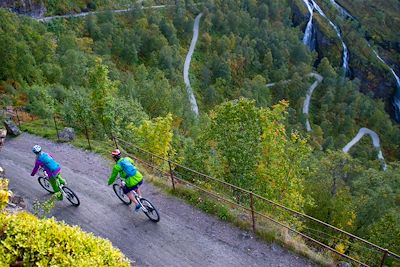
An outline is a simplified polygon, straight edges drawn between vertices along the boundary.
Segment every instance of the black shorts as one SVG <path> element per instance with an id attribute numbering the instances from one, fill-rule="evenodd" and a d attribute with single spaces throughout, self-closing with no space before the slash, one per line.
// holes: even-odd
<path id="1" fill-rule="evenodd" d="M 128 187 L 126 186 L 127 185 L 123 186 L 122 190 L 123 189 L 124 194 L 128 194 L 130 191 L 138 189 L 143 183 L 143 178 L 139 183 L 132 187 Z"/>

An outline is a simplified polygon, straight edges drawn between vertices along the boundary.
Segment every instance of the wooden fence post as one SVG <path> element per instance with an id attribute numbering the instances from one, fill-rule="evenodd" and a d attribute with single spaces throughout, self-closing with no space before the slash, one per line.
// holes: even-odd
<path id="1" fill-rule="evenodd" d="M 171 181 L 173 189 L 174 191 L 175 189 L 175 182 L 173 173 L 172 169 L 171 162 L 172 161 L 168 160 L 169 169 L 170 173 Z"/>
<path id="2" fill-rule="evenodd" d="M 56 117 L 57 116 L 53 115 L 53 119 L 54 121 L 55 127 L 57 134 L 57 140 L 59 141 L 60 140 L 59 135 L 59 131 L 57 126 Z"/>
<path id="3" fill-rule="evenodd" d="M 119 149 L 117 141 L 114 135 L 111 134 L 112 138 L 113 141 L 116 149 Z"/>
<path id="4" fill-rule="evenodd" d="M 388 250 L 386 249 L 382 258 L 381 262 L 380 267 L 383 267 L 386 259 L 388 255 Z"/>
<path id="5" fill-rule="evenodd" d="M 254 199 L 253 192 L 250 192 L 250 206 L 251 210 L 252 224 L 253 233 L 256 234 L 256 223 L 255 219 L 254 204 Z"/>
<path id="6" fill-rule="evenodd" d="M 89 150 L 92 150 L 89 137 L 87 126 L 85 124 L 85 135 L 87 139 L 89 147 Z"/>
<path id="7" fill-rule="evenodd" d="M 17 119 L 18 125 L 19 127 L 20 125 L 20 119 L 18 113 L 18 109 L 15 109 Z"/>

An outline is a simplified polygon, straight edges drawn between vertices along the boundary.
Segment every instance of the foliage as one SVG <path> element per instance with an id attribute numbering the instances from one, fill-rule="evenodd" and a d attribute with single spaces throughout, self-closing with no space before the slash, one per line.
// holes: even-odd
<path id="1" fill-rule="evenodd" d="M 311 203 L 311 199 L 304 195 L 304 182 L 307 172 L 304 163 L 308 161 L 311 155 L 311 149 L 306 139 L 302 138 L 300 134 L 295 132 L 287 134 L 284 123 L 287 117 L 287 111 L 288 103 L 283 101 L 272 108 L 266 111 L 263 118 L 263 126 L 261 138 L 262 153 L 262 157 L 257 167 L 257 182 L 255 188 L 261 195 L 298 211 L 303 211 L 305 205 Z"/>
<path id="2" fill-rule="evenodd" d="M 91 100 L 92 108 L 95 119 L 101 123 L 106 132 L 111 131 L 116 114 L 114 112 L 114 102 L 115 100 L 113 96 L 117 93 L 117 81 L 111 81 L 108 77 L 108 70 L 107 66 L 103 65 L 100 58 L 96 60 L 96 64 L 89 70 L 89 87 L 91 90 Z"/>
<path id="3" fill-rule="evenodd" d="M 7 205 L 10 194 L 10 191 L 8 191 L 8 180 L 3 178 L 0 178 L 0 211 Z"/>
<path id="4" fill-rule="evenodd" d="M 255 102 L 247 99 L 238 99 L 240 100 L 227 102 L 217 107 L 211 115 L 211 128 L 210 126 L 208 141 L 211 145 L 211 149 L 215 150 L 216 160 L 220 162 L 220 170 L 219 176 L 228 182 L 244 188 L 253 188 L 255 177 L 253 173 L 259 159 L 261 148 L 260 144 L 261 122 L 260 110 L 255 106 Z"/>
<path id="5" fill-rule="evenodd" d="M 54 208 L 56 201 L 57 203 L 57 198 L 55 194 L 53 194 L 49 199 L 43 202 L 37 201 L 34 202 L 32 207 L 34 211 L 34 215 L 40 218 L 44 218 L 48 216 L 53 208 Z"/>
<path id="6" fill-rule="evenodd" d="M 172 127 L 173 118 L 171 114 L 169 114 L 165 117 L 160 117 L 153 120 L 144 120 L 140 126 L 136 127 L 132 124 L 128 126 L 133 143 L 146 150 L 150 152 L 163 158 L 167 158 L 173 155 L 174 151 L 171 145 L 173 136 Z M 153 159 L 157 162 L 163 162 L 157 159 Z"/>
<path id="7" fill-rule="evenodd" d="M 0 245 L 0 263 L 7 265 L 20 264 L 29 266 L 33 265 L 46 266 L 51 265 L 74 266 L 130 266 L 129 260 L 125 258 L 121 252 L 113 247 L 109 241 L 99 238 L 84 232 L 77 226 L 72 227 L 58 222 L 53 219 L 44 219 L 40 220 L 34 216 L 25 212 L 14 214 L 0 213 L 0 234 L 2 237 L 2 241 Z"/>

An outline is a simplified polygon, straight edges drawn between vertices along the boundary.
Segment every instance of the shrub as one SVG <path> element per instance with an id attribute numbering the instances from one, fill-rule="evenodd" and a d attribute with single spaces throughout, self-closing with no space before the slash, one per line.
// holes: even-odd
<path id="1" fill-rule="evenodd" d="M 54 219 L 39 219 L 31 214 L 24 212 L 14 214 L 0 213 L 0 266 L 10 266 L 16 264 L 24 266 L 130 266 L 129 260 L 117 249 L 113 248 L 111 243 L 107 240 L 96 237 L 92 234 L 83 232 L 79 227 L 75 226 L 71 227 L 62 222 L 58 222 Z"/>
<path id="2" fill-rule="evenodd" d="M 1 210 L 7 205 L 9 196 L 10 196 L 10 192 L 8 190 L 8 180 L 6 179 L 0 178 L 0 210 Z"/>

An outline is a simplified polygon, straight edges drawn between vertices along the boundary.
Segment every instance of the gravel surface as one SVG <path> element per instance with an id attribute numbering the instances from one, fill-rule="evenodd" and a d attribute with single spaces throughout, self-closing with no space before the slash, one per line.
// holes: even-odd
<path id="1" fill-rule="evenodd" d="M 143 195 L 154 203 L 161 215 L 161 221 L 156 224 L 149 221 L 143 213 L 133 213 L 132 207 L 123 205 L 114 194 L 112 188 L 107 186 L 107 179 L 110 173 L 112 163 L 98 155 L 75 148 L 67 144 L 56 144 L 47 140 L 28 134 L 24 134 L 17 138 L 7 140 L 0 154 L 0 164 L 6 171 L 6 175 L 10 180 L 10 189 L 25 198 L 29 210 L 35 200 L 45 200 L 50 197 L 37 182 L 37 178 L 30 176 L 34 161 L 34 156 L 31 151 L 31 147 L 35 144 L 40 144 L 44 151 L 52 153 L 55 158 L 62 166 L 62 175 L 67 181 L 69 187 L 74 190 L 81 200 L 81 205 L 76 208 L 72 206 L 66 201 L 58 202 L 51 213 L 59 220 L 63 220 L 70 225 L 78 225 L 84 230 L 108 239 L 138 266 L 283 266 L 314 266 L 314 264 L 286 250 L 275 244 L 268 244 L 258 241 L 250 234 L 193 208 L 182 201 L 171 196 L 167 196 L 157 188 L 149 184 L 145 183 L 143 187 Z"/>

